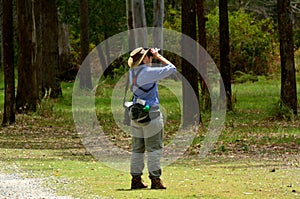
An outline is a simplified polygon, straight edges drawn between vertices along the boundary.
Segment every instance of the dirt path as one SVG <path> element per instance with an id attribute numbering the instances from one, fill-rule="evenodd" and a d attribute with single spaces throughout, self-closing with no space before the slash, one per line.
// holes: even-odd
<path id="1" fill-rule="evenodd" d="M 72 197 L 64 196 L 56 196 L 55 192 L 42 186 L 43 181 L 42 179 L 34 178 L 23 178 L 21 177 L 17 174 L 8 174 L 0 173 L 0 199 L 72 199 Z"/>

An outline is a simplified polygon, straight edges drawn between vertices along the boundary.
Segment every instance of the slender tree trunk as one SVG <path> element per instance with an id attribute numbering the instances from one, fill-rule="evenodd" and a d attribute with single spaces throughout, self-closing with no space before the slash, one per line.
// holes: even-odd
<path id="1" fill-rule="evenodd" d="M 36 71 L 34 63 L 33 65 L 34 56 L 34 52 L 33 33 L 34 29 L 33 20 L 34 20 L 33 13 L 33 7 L 32 0 L 17 0 L 18 29 L 19 33 L 19 41 L 18 64 L 18 83 L 16 101 L 16 110 L 20 112 L 36 111 L 37 98 L 37 94 L 36 87 L 37 89 L 36 75 Z"/>
<path id="2" fill-rule="evenodd" d="M 14 57 L 13 34 L 13 8 L 12 1 L 10 0 L 3 0 L 2 8 L 3 12 L 3 21 L 2 30 L 6 30 L 2 32 L 3 49 L 3 53 L 4 75 L 4 84 L 5 88 L 4 107 L 4 112 L 2 124 L 5 125 L 8 123 L 11 124 L 15 122 L 15 92 L 14 69 Z"/>
<path id="3" fill-rule="evenodd" d="M 104 40 L 105 46 L 104 44 L 105 48 L 106 60 L 108 66 L 104 72 L 104 76 L 106 77 L 114 75 L 113 74 L 113 67 L 109 64 L 111 64 L 111 59 L 110 48 L 108 40 L 107 40 L 109 36 L 108 37 L 107 32 L 104 32 L 104 34 L 105 42 Z"/>
<path id="4" fill-rule="evenodd" d="M 154 17 L 153 23 L 153 27 L 155 27 L 153 34 L 153 47 L 163 49 L 163 27 L 164 9 L 164 0 L 155 0 L 153 1 L 154 7 L 154 14 L 153 19 Z"/>
<path id="5" fill-rule="evenodd" d="M 134 31 L 129 31 L 132 30 L 134 28 L 133 15 L 132 4 L 132 0 L 126 0 L 127 19 L 127 25 L 129 32 L 128 31 L 129 45 L 129 51 L 130 51 L 134 50 L 137 46 L 136 47 L 135 40 Z"/>
<path id="6" fill-rule="evenodd" d="M 197 50 L 195 42 L 191 43 L 186 40 L 186 37 L 182 37 L 181 45 L 182 59 L 182 75 L 186 78 L 187 82 L 183 80 L 183 126 L 188 126 L 197 123 L 201 122 L 201 118 L 200 115 L 196 115 L 199 113 L 199 99 L 198 76 L 198 72 L 194 66 L 185 59 L 188 58 L 192 63 L 196 64 L 196 56 Z M 182 1 L 182 33 L 190 37 L 196 41 L 196 0 L 191 0 L 189 1 Z M 189 86 L 189 84 L 192 88 L 192 91 Z"/>
<path id="7" fill-rule="evenodd" d="M 88 4 L 88 0 L 79 0 L 80 4 L 80 35 L 81 55 L 81 63 L 85 63 L 81 65 L 80 74 L 80 87 L 86 89 L 92 89 L 91 72 L 90 65 L 87 55 L 88 57 L 89 51 L 89 19 Z"/>
<path id="8" fill-rule="evenodd" d="M 44 97 L 56 98 L 62 96 L 62 92 L 58 75 L 59 63 L 58 40 L 58 16 L 57 12 L 56 1 L 42 0 L 42 40 L 43 44 L 42 49 L 42 79 L 43 82 L 42 87 Z"/>
<path id="9" fill-rule="evenodd" d="M 206 36 L 206 22 L 207 18 L 205 17 L 204 8 L 204 4 L 205 0 L 196 0 L 197 9 L 198 29 L 198 38 L 199 44 L 204 48 L 202 49 L 198 49 L 198 53 L 198 55 L 202 55 L 196 57 L 198 58 L 197 62 L 200 68 L 201 73 L 200 77 L 201 95 L 202 101 L 201 106 L 202 104 L 202 109 L 205 110 L 210 109 L 211 104 L 210 97 L 208 89 L 208 85 L 206 85 L 205 81 L 204 81 L 207 76 L 207 67 L 206 60 L 207 62 L 206 53 L 203 53 L 199 52 L 199 50 L 206 50 L 207 45 Z"/>
<path id="10" fill-rule="evenodd" d="M 197 15 L 198 25 L 198 36 L 200 45 L 201 45 L 205 50 L 207 46 L 206 35 L 206 24 L 207 18 L 205 17 L 204 8 L 204 4 L 205 0 L 196 0 Z"/>
<path id="11" fill-rule="evenodd" d="M 133 0 L 132 7 L 133 5 L 132 11 L 133 9 L 133 24 L 135 29 L 134 31 L 135 41 L 136 47 L 148 47 L 148 34 L 146 29 L 144 28 L 147 27 L 146 20 L 145 10 L 144 5 L 144 0 Z M 139 28 L 143 28 L 144 29 L 139 29 Z"/>
<path id="12" fill-rule="evenodd" d="M 220 0 L 219 3 L 219 19 L 220 39 L 220 72 L 224 83 L 226 95 L 226 100 L 227 108 L 229 110 L 233 110 L 231 97 L 232 96 L 231 85 L 231 70 L 229 58 L 229 51 L 230 53 L 229 44 L 229 32 L 228 11 L 228 0 Z M 225 96 L 225 95 L 221 95 L 221 96 Z"/>
<path id="13" fill-rule="evenodd" d="M 58 41 L 59 57 L 59 61 L 58 76 L 60 81 L 65 80 L 70 80 L 74 79 L 74 75 L 72 71 L 73 71 L 70 62 L 71 45 L 70 44 L 69 35 L 68 24 L 64 23 L 59 23 L 58 27 Z"/>
<path id="14" fill-rule="evenodd" d="M 293 113 L 293 114 L 297 115 L 297 101 L 296 78 L 295 68 L 294 55 L 294 51 L 293 32 L 293 28 L 291 12 L 291 4 L 290 0 L 277 0 L 278 10 L 278 24 L 280 43 L 281 68 L 281 99 L 282 103 L 290 109 Z"/>
<path id="15" fill-rule="evenodd" d="M 42 99 L 43 95 L 43 73 L 42 69 L 43 69 L 42 65 L 43 57 L 43 51 L 42 53 L 43 47 L 42 27 L 42 14 L 41 1 L 34 1 L 34 13 L 35 19 L 36 45 L 36 55 L 35 62 L 34 62 L 36 70 L 36 74 L 37 78 L 36 77 L 37 85 L 37 99 L 40 100 Z"/>

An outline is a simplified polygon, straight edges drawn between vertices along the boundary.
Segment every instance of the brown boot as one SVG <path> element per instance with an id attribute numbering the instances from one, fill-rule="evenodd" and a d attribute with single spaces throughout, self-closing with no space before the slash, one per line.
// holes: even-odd
<path id="1" fill-rule="evenodd" d="M 152 184 L 151 185 L 151 189 L 166 189 L 166 188 L 162 183 L 161 179 L 159 178 L 152 178 L 151 180 Z"/>
<path id="2" fill-rule="evenodd" d="M 147 188 L 147 185 L 143 183 L 141 177 L 133 177 L 131 183 L 131 189 L 138 189 Z"/>

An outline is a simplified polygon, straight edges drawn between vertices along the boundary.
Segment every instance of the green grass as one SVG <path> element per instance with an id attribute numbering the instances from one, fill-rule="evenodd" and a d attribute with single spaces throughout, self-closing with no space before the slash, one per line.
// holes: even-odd
<path id="1" fill-rule="evenodd" d="M 130 177 L 129 173 L 113 169 L 96 160 L 86 151 L 74 126 L 72 115 L 72 101 L 73 83 L 62 83 L 64 97 L 54 100 L 48 100 L 41 103 L 37 112 L 26 115 L 18 115 L 16 124 L 0 129 L 0 164 L 2 172 L 13 173 L 18 172 L 29 178 L 33 177 L 46 179 L 45 186 L 54 187 L 60 195 L 70 195 L 81 198 L 242 198 L 292 198 L 299 197 L 300 189 L 300 159 L 299 155 L 300 137 L 300 124 L 299 119 L 282 118 L 278 117 L 278 107 L 280 84 L 279 79 L 271 79 L 259 78 L 258 82 L 233 85 L 233 93 L 236 99 L 234 103 L 235 110 L 227 114 L 224 128 L 220 137 L 213 150 L 206 159 L 202 160 L 192 155 L 197 153 L 205 136 L 205 130 L 201 129 L 192 146 L 181 160 L 173 164 L 163 168 L 163 179 L 168 188 L 167 190 L 142 190 L 130 191 Z M 130 136 L 123 133 L 116 125 L 110 109 L 111 96 L 115 81 L 100 82 L 96 94 L 96 112 L 99 123 L 106 132 L 109 139 L 113 140 L 121 147 L 130 145 Z M 165 127 L 165 144 L 169 143 L 180 126 L 180 109 L 174 92 L 166 87 L 170 86 L 175 89 L 175 93 L 180 93 L 179 82 L 167 81 L 160 88 L 160 95 L 162 107 L 167 119 Z M 203 122 L 209 121 L 209 113 L 203 113 Z M 146 183 L 150 183 L 145 172 L 144 179 Z M 298 95 L 300 92 L 298 83 Z"/>
<path id="2" fill-rule="evenodd" d="M 5 164 L 14 165 L 14 168 L 21 168 L 21 172 L 31 171 L 24 176 L 29 178 L 36 177 L 46 179 L 45 186 L 55 186 L 57 191 L 62 195 L 72 195 L 81 198 L 168 198 L 253 198 L 295 198 L 298 194 L 300 183 L 298 179 L 300 168 L 295 165 L 293 166 L 287 164 L 287 162 L 275 161 L 254 161 L 250 159 L 237 160 L 232 158 L 219 158 L 215 164 L 212 160 L 197 161 L 192 160 L 172 165 L 164 168 L 164 183 L 168 186 L 168 190 L 130 190 L 130 176 L 126 173 L 115 170 L 93 160 L 92 157 L 83 155 L 75 156 L 81 152 L 74 150 L 67 154 L 61 150 L 5 150 L 1 152 L 1 162 L 5 160 Z M 151 182 L 144 176 L 145 182 L 149 184 Z M 6 159 L 3 158 L 5 152 Z"/>
<path id="3" fill-rule="evenodd" d="M 299 119 L 295 118 L 284 118 L 278 117 L 279 110 L 278 106 L 280 93 L 280 81 L 276 79 L 267 79 L 263 77 L 259 77 L 259 81 L 254 83 L 250 82 L 242 84 L 233 84 L 233 94 L 236 100 L 234 103 L 235 111 L 227 114 L 226 127 L 223 132 L 220 139 L 221 146 L 220 150 L 223 152 L 227 151 L 237 151 L 251 153 L 276 153 L 278 148 L 282 148 L 286 152 L 291 152 L 295 153 L 299 150 L 298 146 L 300 145 L 300 126 Z M 299 84 L 298 85 L 298 93 L 300 93 Z M 298 97 L 298 104 L 300 101 Z"/>

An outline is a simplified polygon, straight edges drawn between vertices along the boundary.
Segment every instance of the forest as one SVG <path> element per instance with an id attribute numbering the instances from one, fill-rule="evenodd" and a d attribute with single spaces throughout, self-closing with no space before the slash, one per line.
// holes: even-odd
<path id="1" fill-rule="evenodd" d="M 282 89 L 280 98 L 283 105 L 297 114 L 296 74 L 298 67 L 300 39 L 299 16 L 299 5 L 297 1 L 282 2 L 282 10 L 279 6 L 279 2 L 270 0 L 258 1 L 229 1 L 219 5 L 217 1 L 197 1 L 183 9 L 181 1 L 165 1 L 163 6 L 161 1 L 132 2 L 134 6 L 129 10 L 129 1 L 73 1 L 69 0 L 42 4 L 43 2 L 12 1 L 8 6 L 3 2 L 2 14 L 3 18 L 2 37 L 3 49 L 0 56 L 4 66 L 3 72 L 7 80 L 7 96 L 11 97 L 6 104 L 7 110 L 4 115 L 4 124 L 6 120 L 6 115 L 11 116 L 8 106 L 15 106 L 16 112 L 36 111 L 37 104 L 44 97 L 56 98 L 62 95 L 60 82 L 74 80 L 82 62 L 89 52 L 99 44 L 115 34 L 135 28 L 146 27 L 161 27 L 180 32 L 189 36 L 205 48 L 216 64 L 222 75 L 227 96 L 227 106 L 228 110 L 233 110 L 231 87 L 231 82 L 255 81 L 258 76 L 276 76 L 281 72 Z M 182 73 L 192 85 L 195 91 L 198 90 L 199 77 L 188 74 L 193 74 L 193 70 L 183 66 L 179 57 L 170 54 L 171 59 L 183 69 Z M 104 72 L 105 77 L 114 77 L 121 74 L 124 67 L 124 55 L 109 65 Z M 10 92 L 14 94 L 14 77 L 12 72 L 17 69 L 16 100 Z M 204 83 L 200 87 L 202 99 L 207 95 Z M 103 66 L 110 61 L 110 54 L 105 59 L 100 60 Z M 89 78 L 87 73 L 80 78 Z M 189 14 L 182 9 L 192 10 Z M 106 54 L 109 47 L 106 45 Z M 209 107 L 207 102 L 204 107 Z"/>
<path id="2" fill-rule="evenodd" d="M 184 159 L 175 166 L 170 166 L 169 177 L 178 169 L 181 174 L 186 172 L 181 163 L 194 170 L 178 183 L 167 179 L 168 184 L 177 187 L 193 178 L 198 167 L 209 173 L 214 172 L 234 186 L 238 186 L 238 190 L 225 186 L 217 190 L 199 191 L 188 187 L 187 191 L 182 187 L 176 191 L 158 193 L 158 198 L 175 198 L 181 194 L 182 198 L 236 197 L 241 198 L 248 194 L 266 198 L 277 196 L 281 198 L 299 195 L 299 181 L 294 177 L 299 174 L 300 130 L 299 112 L 300 108 L 300 1 L 296 0 L 160 0 L 38 0 L 0 0 L 0 48 L 0 84 L 2 92 L 0 102 L 0 118 L 2 122 L 0 129 L 0 166 L 5 168 L 14 163 L 24 171 L 37 170 L 36 176 L 42 175 L 78 179 L 69 188 L 59 190 L 59 194 L 66 194 L 81 198 L 91 198 L 102 195 L 113 198 L 126 197 L 128 193 L 118 186 L 125 187 L 128 180 L 122 172 L 128 167 L 122 164 L 113 165 L 112 161 L 127 153 L 110 155 L 115 148 L 130 151 L 131 137 L 129 127 L 123 124 L 123 101 L 127 73 L 130 69 L 127 63 L 130 52 L 137 47 L 160 48 L 163 56 L 168 58 L 177 68 L 177 74 L 160 83 L 159 92 L 165 123 L 164 144 L 172 150 L 172 144 L 184 144 L 182 155 L 170 153 L 166 165 L 173 159 Z M 267 170 L 280 170 L 283 166 L 289 175 L 281 173 L 286 184 L 284 190 L 272 186 L 279 186 L 281 180 L 274 177 L 271 182 L 258 178 L 263 183 L 263 188 L 248 189 L 248 182 L 241 185 L 235 184 L 248 175 L 252 180 L 266 171 L 254 165 L 266 165 Z M 239 171 L 232 182 L 228 178 L 231 174 L 229 160 L 235 160 L 233 171 L 245 163 L 247 171 Z M 105 183 L 114 188 L 102 192 L 96 187 L 106 187 L 93 178 L 105 176 Z M 202 162 L 185 160 L 200 154 L 210 157 Z M 193 129 L 192 137 L 180 132 L 189 126 Z M 95 173 L 102 164 L 114 169 L 105 168 L 102 173 Z M 200 181 L 194 180 L 197 187 L 208 188 Z M 83 186 L 86 191 L 78 189 L 83 181 L 91 183 Z M 110 172 L 117 176 L 116 182 L 109 179 Z M 138 197 L 139 193 L 130 192 L 129 197 Z M 102 136 L 106 137 L 112 145 L 106 144 Z M 184 138 L 186 142 L 177 141 L 177 137 Z M 77 176 L 75 169 L 85 174 Z M 265 191 L 271 185 L 273 192 Z M 209 183 L 214 186 L 214 180 L 210 178 Z M 254 180 L 253 185 L 258 186 L 259 182 Z M 146 198 L 152 193 L 144 193 Z M 214 168 L 209 166 L 218 162 Z M 222 168 L 228 169 L 222 174 Z M 60 159 L 67 159 L 61 164 Z M 95 145 L 103 145 L 95 149 Z M 100 164 L 93 163 L 96 159 Z M 58 182 L 57 187 L 64 183 Z M 48 166 L 44 161 L 50 161 Z"/>

